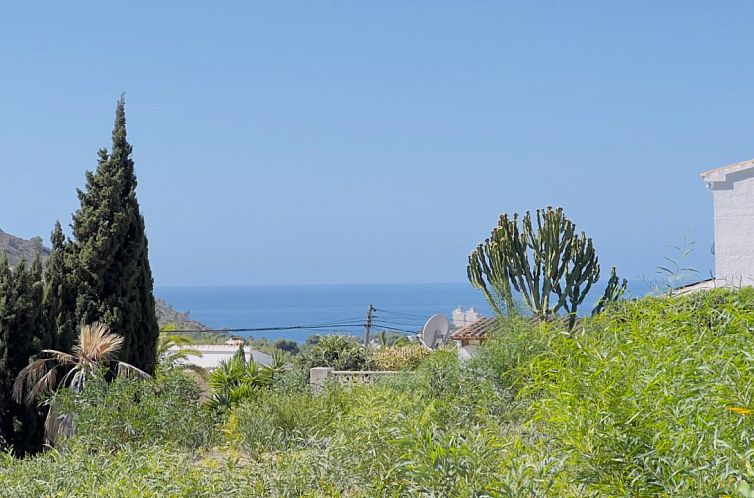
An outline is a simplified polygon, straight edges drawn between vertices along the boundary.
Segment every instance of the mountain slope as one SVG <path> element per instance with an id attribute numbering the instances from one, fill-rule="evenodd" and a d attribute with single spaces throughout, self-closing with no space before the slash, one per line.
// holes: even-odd
<path id="1" fill-rule="evenodd" d="M 9 263 L 11 267 L 15 267 L 22 258 L 28 261 L 33 261 L 37 251 L 41 251 L 42 258 L 44 259 L 50 254 L 50 250 L 43 246 L 41 237 L 35 237 L 30 240 L 23 239 L 12 235 L 0 230 L 0 252 L 4 251 L 8 258 Z"/>

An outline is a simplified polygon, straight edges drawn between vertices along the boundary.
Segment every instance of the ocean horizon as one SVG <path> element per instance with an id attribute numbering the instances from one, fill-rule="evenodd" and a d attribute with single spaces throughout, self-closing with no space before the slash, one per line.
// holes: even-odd
<path id="1" fill-rule="evenodd" d="M 185 286 L 155 286 L 155 294 L 179 311 L 188 313 L 190 317 L 214 329 L 278 329 L 297 327 L 292 329 L 233 332 L 242 337 L 267 338 L 272 340 L 289 339 L 302 343 L 312 334 L 342 333 L 359 336 L 363 334 L 363 327 L 370 304 L 375 307 L 373 331 L 390 330 L 407 334 L 419 332 L 425 321 L 435 314 L 445 314 L 450 318 L 453 310 L 460 306 L 467 310 L 473 307 L 482 316 L 494 316 L 492 310 L 481 292 L 466 283 L 425 283 L 421 284 L 318 284 L 282 285 Z M 644 281 L 629 281 L 627 297 L 639 297 L 648 293 L 652 287 Z M 596 287 L 581 306 L 582 311 L 589 312 L 601 294 L 603 287 Z"/>

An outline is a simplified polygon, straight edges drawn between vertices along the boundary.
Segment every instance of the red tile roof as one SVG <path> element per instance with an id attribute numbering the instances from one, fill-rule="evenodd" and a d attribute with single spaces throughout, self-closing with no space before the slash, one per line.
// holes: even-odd
<path id="1" fill-rule="evenodd" d="M 499 324 L 499 318 L 491 318 L 483 317 L 474 322 L 458 329 L 450 336 L 450 340 L 479 339 L 485 339 L 489 338 L 491 332 L 495 330 Z M 566 327 L 569 319 L 567 315 L 553 317 L 548 321 L 551 323 L 557 323 Z M 542 321 L 537 317 L 533 317 L 527 320 L 531 325 L 536 325 Z M 581 317 L 576 320 L 577 326 L 581 321 Z"/>
<path id="2" fill-rule="evenodd" d="M 487 339 L 490 331 L 497 325 L 498 320 L 495 318 L 489 318 L 483 317 L 472 323 L 464 326 L 455 331 L 451 336 L 451 340 L 474 339 Z"/>

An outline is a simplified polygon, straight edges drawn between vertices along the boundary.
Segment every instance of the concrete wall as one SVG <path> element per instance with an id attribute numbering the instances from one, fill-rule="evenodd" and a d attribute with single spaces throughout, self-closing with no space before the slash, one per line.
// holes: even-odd
<path id="1" fill-rule="evenodd" d="M 743 285 L 754 285 L 754 168 L 740 172 L 728 174 L 725 181 L 712 183 L 709 187 L 713 190 L 715 217 L 715 264 L 716 280 L 721 281 L 726 285 L 736 286 Z"/>
<path id="2" fill-rule="evenodd" d="M 344 385 L 370 383 L 377 378 L 400 374 L 407 372 L 389 371 L 339 371 L 326 367 L 316 367 L 310 369 L 310 385 L 317 388 L 324 386 L 329 379 Z"/>

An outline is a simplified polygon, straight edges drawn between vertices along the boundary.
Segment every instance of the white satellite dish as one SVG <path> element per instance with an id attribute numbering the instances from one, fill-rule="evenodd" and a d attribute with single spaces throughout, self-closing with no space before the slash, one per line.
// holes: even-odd
<path id="1" fill-rule="evenodd" d="M 429 348 L 434 350 L 436 348 L 444 342 L 449 330 L 449 322 L 447 316 L 443 314 L 436 314 L 429 319 L 424 326 L 420 335 L 421 342 Z"/>

